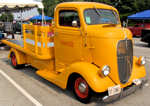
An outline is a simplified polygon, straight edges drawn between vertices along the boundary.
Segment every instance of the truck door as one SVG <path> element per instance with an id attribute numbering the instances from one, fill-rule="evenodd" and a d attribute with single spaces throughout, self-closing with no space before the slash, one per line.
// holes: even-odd
<path id="1" fill-rule="evenodd" d="M 56 71 L 57 71 L 61 72 L 65 67 L 77 61 L 79 61 L 81 60 L 81 56 L 82 38 L 80 28 L 81 27 L 79 15 L 78 11 L 75 9 L 64 9 L 60 8 L 62 9 L 57 10 L 57 16 L 54 17 L 57 17 L 55 21 L 56 22 L 56 26 L 54 30 L 55 36 L 54 35 L 55 52 L 55 59 Z"/>

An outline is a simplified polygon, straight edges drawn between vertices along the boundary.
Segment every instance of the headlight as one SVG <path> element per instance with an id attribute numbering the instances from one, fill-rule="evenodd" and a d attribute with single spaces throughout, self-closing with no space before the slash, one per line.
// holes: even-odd
<path id="1" fill-rule="evenodd" d="M 110 72 L 110 67 L 108 65 L 104 65 L 106 66 L 103 66 L 102 71 L 101 71 L 103 75 L 104 76 L 108 76 Z"/>
<path id="2" fill-rule="evenodd" d="M 146 64 L 146 60 L 145 57 L 140 56 L 138 60 L 138 64 L 141 65 L 145 65 Z"/>

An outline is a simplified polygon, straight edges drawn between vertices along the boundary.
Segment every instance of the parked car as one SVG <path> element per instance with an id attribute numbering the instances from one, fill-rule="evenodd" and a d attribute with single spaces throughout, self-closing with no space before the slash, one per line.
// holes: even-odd
<path id="1" fill-rule="evenodd" d="M 150 23 L 139 23 L 137 24 L 133 25 L 135 26 L 129 26 L 128 29 L 130 29 L 131 33 L 132 31 L 133 36 L 137 37 L 141 37 L 142 33 L 142 30 L 146 28 L 150 28 Z"/>

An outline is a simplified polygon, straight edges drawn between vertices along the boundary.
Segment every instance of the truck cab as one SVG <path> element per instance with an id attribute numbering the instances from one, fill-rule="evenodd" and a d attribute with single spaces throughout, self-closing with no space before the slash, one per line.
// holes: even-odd
<path id="1" fill-rule="evenodd" d="M 144 66 L 145 62 L 143 57 L 136 58 L 138 57 L 133 56 L 133 45 L 132 36 L 131 32 L 127 29 L 122 27 L 120 21 L 118 11 L 114 7 L 107 5 L 99 3 L 91 2 L 69 2 L 58 4 L 55 9 L 54 19 L 52 27 L 45 27 L 43 26 L 39 27 L 35 26 L 33 27 L 24 25 L 24 39 L 23 46 L 19 47 L 17 44 L 13 44 L 9 41 L 2 41 L 12 47 L 9 57 L 13 60 L 12 63 L 17 63 L 13 65 L 26 64 L 30 64 L 38 69 L 36 73 L 42 77 L 55 84 L 65 90 L 68 87 L 72 89 L 77 99 L 82 102 L 85 103 L 89 102 L 91 98 L 93 93 L 100 95 L 105 92 L 107 97 L 111 97 L 117 95 L 121 95 L 125 88 L 131 87 L 132 84 L 138 86 L 142 84 L 142 80 L 146 74 Z M 55 34 L 52 36 L 48 36 L 49 31 Z"/>

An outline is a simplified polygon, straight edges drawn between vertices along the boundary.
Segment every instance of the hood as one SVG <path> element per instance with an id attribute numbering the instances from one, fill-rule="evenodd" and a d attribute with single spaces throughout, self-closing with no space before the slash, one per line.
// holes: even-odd
<path id="1" fill-rule="evenodd" d="M 124 39 L 125 37 L 126 36 L 131 39 L 132 38 L 132 34 L 130 30 L 126 28 L 116 26 L 116 27 L 112 25 L 105 25 L 101 26 L 95 26 L 87 27 L 87 30 L 88 36 L 96 37 L 105 38 L 110 38 L 108 39 L 113 38 L 120 39 Z"/>
<path id="2" fill-rule="evenodd" d="M 92 57 L 92 62 L 97 65 L 101 68 L 105 65 L 106 65 L 110 66 L 111 70 L 110 76 L 112 80 L 116 82 L 118 84 L 120 84 L 120 82 L 118 70 L 117 52 L 118 41 L 126 39 L 125 38 L 125 33 L 128 38 L 128 39 L 132 39 L 132 36 L 129 30 L 118 27 L 116 28 L 113 27 L 99 28 L 98 27 L 92 30 L 88 30 L 88 45 L 93 48 L 90 50 Z"/>

